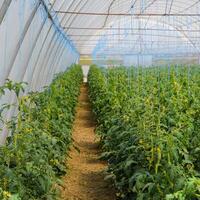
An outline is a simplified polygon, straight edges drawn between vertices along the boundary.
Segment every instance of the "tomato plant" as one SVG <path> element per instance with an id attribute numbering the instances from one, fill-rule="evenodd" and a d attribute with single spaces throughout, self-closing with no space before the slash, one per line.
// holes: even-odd
<path id="1" fill-rule="evenodd" d="M 198 66 L 190 67 L 178 66 L 143 68 L 126 68 L 120 67 L 109 69 L 104 69 L 92 66 L 89 74 L 90 96 L 97 119 L 98 124 L 97 133 L 101 136 L 104 152 L 102 157 L 108 160 L 109 166 L 108 170 L 111 174 L 119 191 L 118 196 L 124 199 L 134 199 L 143 200 L 150 199 L 154 200 L 165 199 L 199 199 L 200 193 L 199 170 L 199 129 L 199 117 L 200 97 L 199 93 L 200 85 L 199 78 L 200 72 Z"/>
<path id="2" fill-rule="evenodd" d="M 0 199 L 19 200 L 28 200 L 57 199 L 57 193 L 55 185 L 60 183 L 60 176 L 66 173 L 66 156 L 72 141 L 71 135 L 72 125 L 75 113 L 75 108 L 79 91 L 80 85 L 82 81 L 82 71 L 80 66 L 73 66 L 65 72 L 57 75 L 50 86 L 40 93 L 36 92 L 25 96 L 19 94 L 23 91 L 24 84 L 14 83 L 9 80 L 1 90 L 3 95 L 4 89 L 15 90 L 18 101 L 17 106 L 18 110 L 18 114 L 13 120 L 12 133 L 7 139 L 6 145 L 0 147 Z"/>

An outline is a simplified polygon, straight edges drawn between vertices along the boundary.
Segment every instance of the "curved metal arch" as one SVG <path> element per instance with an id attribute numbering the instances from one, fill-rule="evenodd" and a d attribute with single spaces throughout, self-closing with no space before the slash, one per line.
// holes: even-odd
<path id="1" fill-rule="evenodd" d="M 11 0 L 4 0 L 1 7 L 0 8 L 0 24 L 1 24 L 4 18 L 9 7 L 11 3 Z"/>
<path id="2" fill-rule="evenodd" d="M 179 30 L 174 26 L 170 24 L 166 23 L 165 24 L 173 29 L 173 30 L 178 32 L 178 33 L 183 37 L 179 39 L 181 39 L 185 41 L 185 40 L 190 43 L 193 47 L 193 48 L 197 50 L 198 53 L 200 53 L 200 51 L 198 47 L 196 47 L 196 45 L 192 42 L 194 41 L 190 41 L 192 40 L 183 32 Z M 113 48 L 115 48 L 115 46 L 116 46 L 120 43 L 115 43 L 117 44 L 113 44 Z M 153 22 L 157 23 L 159 22 L 156 20 L 152 20 L 152 19 L 149 21 L 155 21 Z M 162 22 L 160 22 L 159 21 L 160 25 L 162 25 Z M 99 45 L 97 41 L 97 47 Z M 124 40 L 120 41 L 123 42 L 123 41 Z M 128 25 L 128 22 L 127 23 Z M 94 55 L 94 52 L 93 53 Z"/>
<path id="3" fill-rule="evenodd" d="M 199 51 L 199 50 L 187 34 L 176 26 L 176 25 L 166 22 L 166 20 L 163 20 L 163 22 L 161 18 L 158 22 L 157 18 L 156 20 L 154 19 L 149 19 L 149 21 L 153 21 L 160 24 L 165 24 L 174 29 L 174 31 L 177 31 L 181 36 L 182 34 L 182 39 L 186 39 L 191 45 Z M 93 35 L 97 34 L 102 33 L 104 32 L 103 28 L 102 31 L 97 32 Z M 182 24 L 181 21 L 176 20 L 181 24 Z M 97 43 L 98 45 L 98 41 L 97 39 Z M 89 42 L 87 41 L 86 41 L 87 43 Z M 130 19 L 129 20 L 130 22 Z M 92 39 L 92 36 L 91 37 Z"/>
<path id="4" fill-rule="evenodd" d="M 184 1 L 177 0 L 174 2 L 179 2 L 180 5 L 177 6 L 176 5 L 172 6 L 175 7 L 179 8 L 178 10 L 177 8 L 177 12 L 180 11 L 180 7 L 181 4 L 182 6 Z M 107 6 L 108 5 L 103 6 L 105 7 L 101 6 L 103 9 L 104 10 L 106 10 Z M 90 19 L 95 22 L 96 21 L 96 17 L 92 17 L 95 19 Z M 80 24 L 85 23 L 86 21 L 80 21 Z M 125 2 L 128 2 L 124 0 L 119 2 L 121 2 L 121 4 Z M 62 17 L 64 18 L 67 16 L 65 15 Z M 79 9 L 81 10 L 78 10 L 79 13 L 82 9 Z M 88 24 L 88 19 L 87 17 L 87 22 Z M 154 0 L 155 3 L 157 0 Z M 77 17 L 77 15 L 73 16 L 76 17 Z M 147 8 L 149 6 L 148 4 Z M 97 9 L 100 10 L 102 9 Z M 87 0 L 86 2 L 88 2 Z M 164 5 L 164 3 L 162 4 Z M 162 7 L 164 8 L 164 6 Z M 183 8 L 185 8 L 184 6 Z"/>
<path id="5" fill-rule="evenodd" d="M 128 12 L 127 10 L 134 2 L 134 8 L 137 12 L 141 10 L 140 0 L 135 0 L 131 2 L 124 0 L 120 0 L 92 1 L 88 0 L 82 1 L 82 5 L 78 7 L 77 3 L 81 0 L 75 0 L 73 1 L 69 1 L 69 4 L 64 1 L 60 3 L 60 7 L 59 10 L 67 8 L 68 9 L 74 8 L 78 12 L 84 11 L 90 9 L 90 10 L 107 12 L 109 17 L 109 12 L 115 12 L 112 10 L 119 10 L 119 6 L 121 7 L 120 12 Z M 98 22 L 98 16 L 88 17 L 89 16 L 83 17 L 78 15 L 62 14 L 60 17 L 61 25 L 67 24 L 69 21 L 69 27 L 76 23 L 78 27 L 82 24 L 88 27 L 95 26 Z M 198 21 L 199 17 L 189 16 L 181 19 L 174 17 L 173 21 L 171 24 L 176 31 L 181 32 L 183 38 L 187 38 L 194 47 L 195 45 L 190 37 L 186 32 L 182 31 L 180 27 L 187 26 L 186 19 L 190 18 L 191 22 L 195 22 L 192 27 L 196 29 L 199 25 Z M 187 9 L 191 10 L 194 6 L 200 3 L 200 1 L 194 0 L 188 1 L 182 0 L 172 0 L 170 5 L 169 3 L 167 10 L 174 13 L 179 13 L 183 12 Z M 156 7 L 156 3 L 164 6 L 161 6 L 161 10 L 166 10 L 166 3 L 159 0 L 147 0 L 146 4 L 143 7 L 144 10 L 154 10 L 151 12 L 161 12 L 152 8 Z M 101 31 L 96 32 L 88 30 L 79 30 L 79 35 L 87 33 L 91 35 L 86 39 L 88 39 L 87 43 L 95 36 L 100 33 L 104 32 L 103 28 Z M 71 30 L 69 28 L 65 30 L 65 34 L 72 34 L 77 33 L 77 30 Z M 166 20 L 161 17 L 161 19 L 157 18 L 155 20 L 162 23 L 167 24 L 169 23 L 167 18 Z M 117 21 L 118 17 L 111 17 L 110 21 L 106 16 L 106 23 L 108 20 L 108 24 L 112 23 L 113 21 Z M 101 23 L 103 23 L 103 27 L 106 25 L 104 20 L 101 20 Z M 83 51 L 84 47 L 79 48 L 79 50 Z M 95 37 L 100 40 L 100 37 Z M 172 1 L 174 2 L 172 6 Z M 68 5 L 73 4 L 73 6 Z M 77 38 L 78 40 L 81 36 Z M 76 22 L 79 21 L 79 23 Z"/>

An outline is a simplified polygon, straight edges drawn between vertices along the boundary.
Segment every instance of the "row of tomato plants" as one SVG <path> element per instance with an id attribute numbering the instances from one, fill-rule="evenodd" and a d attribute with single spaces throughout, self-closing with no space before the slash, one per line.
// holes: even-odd
<path id="1" fill-rule="evenodd" d="M 48 87 L 42 92 L 31 93 L 25 96 L 24 95 L 20 95 L 24 89 L 24 83 L 17 83 L 7 80 L 6 84 L 1 88 L 0 92 L 2 94 L 9 90 L 15 93 L 17 97 L 18 103 L 17 102 L 18 114 L 10 121 L 6 123 L 10 131 L 10 135 L 7 139 L 6 145 L 0 147 L 0 199 L 7 200 L 46 200 L 57 199 L 58 195 L 58 185 L 61 184 L 60 177 L 66 173 L 66 155 L 70 147 L 72 141 L 71 134 L 72 125 L 75 113 L 75 108 L 79 91 L 80 85 L 82 81 L 82 71 L 80 66 L 74 65 L 65 72 L 57 75 L 50 86 Z M 4 105 L 4 109 L 10 108 L 11 105 Z"/>
<path id="2" fill-rule="evenodd" d="M 200 146 L 200 92 L 200 72 L 199 67 L 179 67 L 175 66 L 158 68 L 131 68 L 127 69 L 122 67 L 110 69 L 105 69 L 92 66 L 89 73 L 89 78 L 90 96 L 94 112 L 96 115 L 98 124 L 97 133 L 100 135 L 104 151 L 102 158 L 107 159 L 110 173 L 109 177 L 113 179 L 118 190 L 118 194 L 119 198 L 130 200 L 136 199 L 139 200 L 161 200 L 165 199 L 170 200 L 189 200 L 200 199 L 200 164 L 199 160 Z"/>

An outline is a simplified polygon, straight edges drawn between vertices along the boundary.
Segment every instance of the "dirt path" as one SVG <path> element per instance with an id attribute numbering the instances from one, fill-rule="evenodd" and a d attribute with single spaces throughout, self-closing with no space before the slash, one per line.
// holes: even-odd
<path id="1" fill-rule="evenodd" d="M 95 126 L 94 119 L 91 109 L 88 97 L 88 88 L 86 84 L 81 87 L 81 93 L 79 99 L 79 103 L 76 116 L 74 127 L 73 137 L 75 145 L 80 149 L 80 153 L 73 148 L 70 153 L 70 157 L 73 159 L 68 159 L 68 167 L 69 165 L 68 174 L 63 178 L 64 182 L 64 188 L 62 192 L 62 199 L 65 200 L 115 200 L 115 192 L 111 187 L 109 183 L 104 180 L 106 165 L 106 163 L 98 160 L 98 158 L 101 152 L 98 146 L 98 141 L 96 141 L 94 130 Z"/>

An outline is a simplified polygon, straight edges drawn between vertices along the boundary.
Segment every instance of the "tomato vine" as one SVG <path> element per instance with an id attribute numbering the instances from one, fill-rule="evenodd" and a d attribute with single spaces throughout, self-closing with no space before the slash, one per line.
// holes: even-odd
<path id="1" fill-rule="evenodd" d="M 200 198 L 200 181 L 199 174 L 200 170 L 199 155 L 200 146 L 199 142 L 200 136 L 199 132 L 200 128 L 200 97 L 199 93 L 200 87 L 199 77 L 200 73 L 198 66 L 190 67 L 179 66 L 143 68 L 126 68 L 120 67 L 109 69 L 104 69 L 92 66 L 89 74 L 90 96 L 97 119 L 98 124 L 97 133 L 100 135 L 104 152 L 102 157 L 108 160 L 110 176 L 114 179 L 115 184 L 119 191 L 118 196 L 123 199 L 134 200 L 132 199 L 143 200 L 159 200 L 168 199 L 191 200 Z"/>
<path id="2" fill-rule="evenodd" d="M 57 199 L 57 193 L 56 184 L 61 184 L 60 180 L 60 176 L 66 174 L 66 155 L 70 147 L 72 141 L 71 134 L 72 125 L 75 113 L 75 107 L 77 102 L 77 98 L 79 94 L 80 85 L 82 81 L 82 71 L 80 66 L 73 66 L 65 72 L 57 75 L 50 86 L 46 88 L 44 92 L 31 93 L 25 96 L 19 94 L 24 90 L 24 83 L 15 83 L 9 80 L 7 80 L 6 84 L 0 88 L 0 95 L 4 95 L 4 91 L 8 89 L 15 92 L 18 100 L 17 106 L 18 110 L 18 115 L 9 123 L 13 126 L 9 129 L 12 133 L 7 139 L 6 145 L 0 147 L 0 199 L 7 200 L 34 200 Z M 7 109 L 4 105 L 3 110 Z"/>

